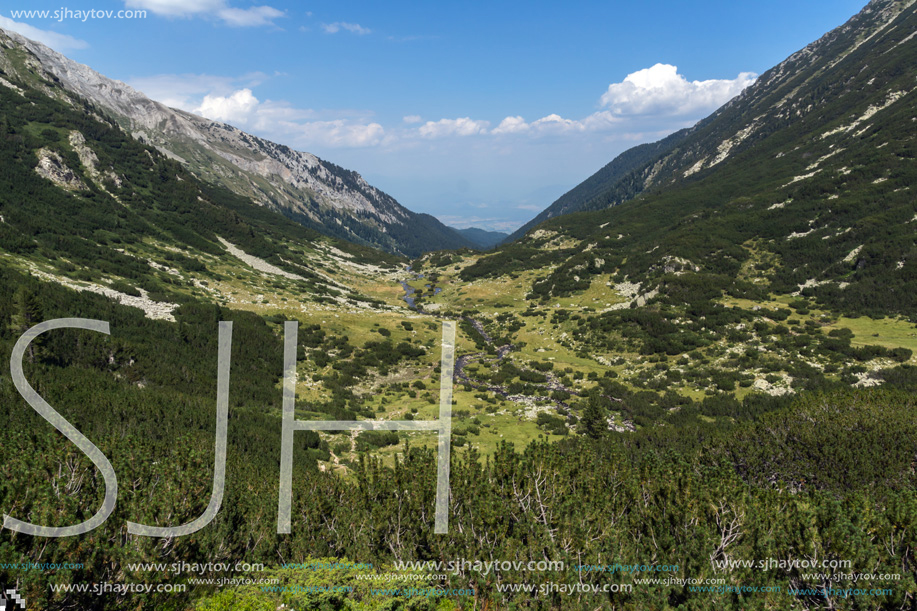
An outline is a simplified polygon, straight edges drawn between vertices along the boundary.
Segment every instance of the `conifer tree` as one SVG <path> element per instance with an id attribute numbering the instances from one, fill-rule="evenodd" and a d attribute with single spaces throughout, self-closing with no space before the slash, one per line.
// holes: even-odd
<path id="1" fill-rule="evenodd" d="M 606 414 L 606 410 L 603 404 L 603 398 L 597 392 L 593 392 L 589 396 L 581 421 L 582 432 L 590 438 L 597 439 L 603 436 L 607 431 Z"/>

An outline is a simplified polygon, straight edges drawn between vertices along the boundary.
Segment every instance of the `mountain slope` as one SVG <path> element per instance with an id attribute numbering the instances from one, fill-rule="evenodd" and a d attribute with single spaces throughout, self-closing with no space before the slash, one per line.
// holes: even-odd
<path id="1" fill-rule="evenodd" d="M 917 247 L 914 240 L 915 201 L 912 188 L 917 181 L 917 9 L 913 2 L 873 1 L 850 21 L 767 72 L 753 86 L 701 124 L 675 150 L 652 164 L 657 183 L 635 199 L 607 210 L 571 215 L 548 221 L 516 243 L 464 270 L 464 279 L 504 273 L 514 267 L 536 269 L 551 264 L 557 267 L 533 285 L 533 293 L 544 298 L 585 290 L 597 275 L 610 274 L 618 281 L 638 282 L 646 293 L 683 290 L 689 280 L 737 295 L 798 294 L 815 297 L 822 307 L 853 314 L 913 314 L 917 309 Z M 613 204 L 621 192 L 617 186 L 591 202 Z"/>
<path id="2" fill-rule="evenodd" d="M 574 189 L 537 217 L 536 221 L 575 211 L 598 210 L 620 204 L 645 191 L 660 191 L 691 182 L 791 125 L 806 120 L 811 130 L 818 127 L 811 122 L 840 118 L 830 112 L 843 112 L 841 108 L 830 109 L 825 106 L 833 96 L 844 94 L 848 85 L 844 79 L 857 76 L 844 73 L 845 66 L 857 64 L 863 70 L 872 69 L 860 60 L 875 50 L 876 38 L 892 40 L 889 50 L 899 43 L 906 47 L 913 45 L 911 25 L 898 17 L 912 8 L 913 0 L 879 0 L 871 2 L 848 22 L 792 55 L 767 72 L 735 98 L 686 132 L 679 132 L 653 145 L 660 148 L 657 154 L 631 168 L 622 163 L 622 174 L 612 174 L 607 182 L 596 185 L 597 177 L 619 161 L 639 154 L 645 145 L 628 151 L 591 178 Z M 857 94 L 869 96 L 880 109 L 888 100 L 870 94 L 869 87 L 879 92 L 883 85 L 864 79 Z M 913 88 L 904 83 L 899 91 L 908 92 Z M 535 225 L 525 225 L 526 231 Z"/>
<path id="3" fill-rule="evenodd" d="M 587 209 L 591 201 L 612 189 L 621 188 L 624 180 L 630 178 L 630 184 L 637 188 L 629 194 L 630 198 L 643 189 L 644 183 L 633 179 L 632 174 L 639 169 L 643 169 L 650 160 L 654 160 L 670 152 L 692 132 L 692 128 L 678 131 L 657 142 L 644 144 L 628 149 L 587 179 L 563 195 L 537 216 L 507 237 L 503 242 L 508 243 L 519 239 L 535 226 L 549 219 Z"/>
<path id="4" fill-rule="evenodd" d="M 400 258 L 318 233 L 225 189 L 196 179 L 184 166 L 136 140 L 98 114 L 82 98 L 59 89 L 52 98 L 4 69 L 0 86 L 0 259 L 41 279 L 79 290 L 103 294 L 114 300 L 143 310 L 151 318 L 171 320 L 178 305 L 193 299 L 226 303 L 244 294 L 250 303 L 261 302 L 266 277 L 275 291 L 288 290 L 301 302 L 336 302 L 367 306 L 375 301 L 344 284 L 340 266 L 365 265 L 394 269 Z"/>
<path id="5" fill-rule="evenodd" d="M 11 32 L 0 30 L 0 69 L 55 96 L 54 88 L 41 82 L 46 79 L 88 100 L 111 115 L 128 133 L 188 167 L 194 174 L 281 213 L 320 232 L 361 244 L 374 246 L 396 254 L 415 256 L 425 251 L 466 246 L 467 242 L 433 217 L 410 212 L 390 196 L 370 185 L 358 174 L 316 157 L 246 133 L 229 125 L 170 108 L 152 100 L 125 84 L 108 78 L 38 43 Z"/>

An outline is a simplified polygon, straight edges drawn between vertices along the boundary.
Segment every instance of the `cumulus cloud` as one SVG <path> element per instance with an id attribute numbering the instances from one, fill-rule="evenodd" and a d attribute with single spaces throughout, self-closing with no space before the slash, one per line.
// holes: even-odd
<path id="1" fill-rule="evenodd" d="M 228 5 L 226 0 L 125 0 L 125 5 L 130 8 L 136 8 L 145 9 L 155 14 L 168 17 L 210 16 L 219 19 L 227 25 L 234 27 L 251 27 L 269 25 L 274 25 L 274 20 L 284 16 L 285 12 L 269 6 L 255 6 L 245 9 L 235 8 Z"/>
<path id="2" fill-rule="evenodd" d="M 413 124 L 420 123 L 423 121 L 421 116 L 417 115 L 408 115 L 403 117 L 403 122 L 406 124 Z"/>
<path id="3" fill-rule="evenodd" d="M 209 119 L 226 122 L 238 122 L 243 123 L 247 122 L 253 111 L 258 107 L 259 102 L 250 89 L 246 88 L 235 92 L 229 96 L 219 96 L 209 95 L 205 96 L 201 105 L 193 111 Z"/>
<path id="4" fill-rule="evenodd" d="M 609 111 L 600 111 L 592 114 L 585 118 L 581 121 L 583 130 L 592 132 L 605 131 L 621 127 L 625 120 L 620 117 L 616 116 Z"/>
<path id="5" fill-rule="evenodd" d="M 329 34 L 335 34 L 343 30 L 359 35 L 364 35 L 372 33 L 370 29 L 354 23 L 340 22 L 335 22 L 330 24 L 322 24 L 322 27 L 325 32 Z"/>
<path id="6" fill-rule="evenodd" d="M 335 147 L 364 147 L 375 146 L 381 143 L 385 136 L 385 131 L 381 124 L 375 123 L 362 124 L 350 122 L 346 120 L 335 120 L 333 121 L 318 121 L 286 124 L 287 130 L 297 141 L 307 146 L 311 144 L 318 144 Z"/>
<path id="7" fill-rule="evenodd" d="M 540 129 L 564 132 L 565 131 L 582 131 L 583 127 L 583 122 L 567 119 L 555 114 L 550 114 L 532 123 L 532 127 L 536 129 Z"/>
<path id="8" fill-rule="evenodd" d="M 622 127 L 635 126 L 638 119 L 643 130 L 646 122 L 663 121 L 669 123 L 675 119 L 696 121 L 720 106 L 754 82 L 756 75 L 748 72 L 740 74 L 736 79 L 728 80 L 687 81 L 684 76 L 678 74 L 675 65 L 657 64 L 652 67 L 629 74 L 621 83 L 611 84 L 601 99 L 601 104 L 606 108 L 579 119 L 568 119 L 553 113 L 529 123 L 522 116 L 507 116 L 490 133 L 496 135 L 514 135 L 527 134 L 531 136 L 570 134 L 580 132 L 605 132 L 620 131 Z M 438 131 L 448 133 L 444 128 Z M 661 130 L 666 133 L 674 130 Z"/>
<path id="9" fill-rule="evenodd" d="M 252 27 L 268 25 L 273 25 L 273 20 L 277 19 L 284 16 L 284 12 L 269 6 L 256 6 L 248 9 L 228 8 L 221 9 L 217 14 L 227 25 L 238 27 Z"/>
<path id="10" fill-rule="evenodd" d="M 630 74 L 620 83 L 611 84 L 601 98 L 601 104 L 616 115 L 642 115 L 675 116 L 701 115 L 711 112 L 738 94 L 755 80 L 756 74 L 749 72 L 740 73 L 734 80 L 714 79 L 703 81 L 689 81 L 677 72 L 677 66 L 658 63 L 653 66 Z"/>
<path id="11" fill-rule="evenodd" d="M 511 116 L 503 119 L 497 127 L 492 130 L 492 134 L 508 134 L 521 133 L 529 130 L 531 125 L 528 125 L 522 116 Z"/>
<path id="12" fill-rule="evenodd" d="M 598 128 L 603 126 L 603 122 L 595 119 L 593 115 L 581 121 L 564 118 L 557 114 L 553 113 L 527 124 L 522 116 L 513 116 L 507 117 L 495 128 L 490 132 L 495 135 L 528 133 L 537 134 L 580 132 L 590 128 Z"/>
<path id="13" fill-rule="evenodd" d="M 429 138 L 436 138 L 448 136 L 467 136 L 485 133 L 490 125 L 488 121 L 483 121 L 473 120 L 468 117 L 454 119 L 442 119 L 435 122 L 429 121 L 419 128 L 418 132 L 422 137 Z"/>
<path id="14" fill-rule="evenodd" d="M 82 40 L 66 35 L 46 30 L 40 29 L 24 23 L 17 22 L 6 17 L 0 16 L 0 28 L 20 34 L 25 37 L 41 43 L 59 52 L 64 53 L 68 51 L 83 49 L 88 48 L 88 43 Z"/>
<path id="15" fill-rule="evenodd" d="M 629 74 L 623 82 L 611 84 L 600 100 L 605 108 L 580 119 L 568 119 L 553 113 L 531 122 L 520 116 L 507 116 L 490 133 L 496 135 L 516 135 L 527 134 L 532 137 L 564 134 L 604 132 L 626 137 L 622 130 L 637 128 L 641 132 L 668 133 L 702 118 L 735 96 L 756 79 L 755 73 L 745 72 L 733 80 L 723 79 L 690 82 L 677 72 L 677 67 L 666 64 L 657 64 L 652 67 Z"/>
<path id="16" fill-rule="evenodd" d="M 251 126 L 256 129 L 271 130 L 278 125 L 316 119 L 319 113 L 311 109 L 297 108 L 284 101 L 278 102 L 267 100 L 258 105 L 257 109 L 250 121 Z M 345 118 L 338 116 L 337 118 Z"/>

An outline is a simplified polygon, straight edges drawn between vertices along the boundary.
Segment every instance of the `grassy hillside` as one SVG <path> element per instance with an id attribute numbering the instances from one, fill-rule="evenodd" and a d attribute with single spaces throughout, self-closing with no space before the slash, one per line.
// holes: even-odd
<path id="1" fill-rule="evenodd" d="M 805 604 L 808 599 L 790 595 L 787 588 L 819 587 L 803 570 L 719 569 L 719 561 L 810 557 L 853 561 L 849 571 L 901 574 L 889 593 L 870 600 L 885 609 L 905 604 L 917 568 L 909 561 L 917 517 L 913 467 L 915 407 L 910 397 L 917 384 L 913 369 L 900 369 L 886 389 L 813 395 L 745 414 L 732 426 L 686 421 L 670 427 L 641 427 L 636 433 L 577 436 L 561 444 L 499 445 L 486 462 L 474 448 L 454 447 L 450 535 L 432 535 L 435 456 L 411 443 L 390 468 L 367 456 L 358 461 L 348 479 L 314 467 L 330 450 L 318 435 L 297 433 L 293 535 L 274 534 L 278 476 L 280 339 L 269 320 L 200 304 L 182 305 L 174 323 L 148 320 L 138 310 L 5 271 L 2 280 L 14 292 L 0 300 L 5 355 L 28 317 L 83 316 L 111 321 L 112 337 L 71 330 L 49 334 L 25 369 L 31 384 L 111 458 L 121 484 L 117 509 L 105 525 L 85 536 L 51 540 L 6 534 L 2 545 L 3 562 L 82 563 L 82 568 L 18 573 L 4 570 L 37 608 L 257 609 L 287 606 L 413 609 L 470 608 L 474 599 L 512 608 L 589 609 L 603 603 L 636 610 L 668 600 L 661 608 L 677 608 L 678 601 L 706 604 L 711 595 L 691 592 L 686 585 L 650 586 L 639 584 L 640 574 L 618 575 L 613 582 L 635 586 L 631 591 L 599 596 L 499 592 L 502 584 L 605 583 L 607 576 L 577 572 L 572 566 L 647 558 L 678 566 L 677 576 L 783 588 L 757 599 L 763 605 Z M 6 377 L 1 386 L 5 456 L 0 497 L 5 512 L 49 524 L 70 524 L 95 510 L 104 486 L 86 459 L 26 406 Z M 163 549 L 160 540 L 123 535 L 124 520 L 163 525 L 188 521 L 203 512 L 211 486 L 217 320 L 234 319 L 227 491 L 221 512 L 210 526 Z M 491 558 L 525 561 L 547 558 L 566 563 L 565 568 L 539 572 L 508 570 L 486 576 L 470 569 L 452 573 L 436 586 L 475 591 L 475 596 L 429 597 L 380 594 L 357 582 L 358 575 L 408 574 L 392 564 L 403 559 Z M 267 567 L 254 577 L 279 580 L 290 589 L 264 591 L 261 586 L 191 587 L 188 592 L 120 596 L 51 592 L 50 584 L 133 581 L 191 585 L 192 574 L 163 568 L 144 571 L 134 563 L 233 562 L 240 559 Z M 349 572 L 294 569 L 317 558 L 350 560 L 375 567 Z M 744 596 L 717 596 L 717 608 L 745 609 Z M 836 609 L 855 609 L 854 599 L 832 596 Z M 307 591 L 306 586 L 358 587 L 351 591 Z M 302 348 L 308 351 L 315 333 L 303 333 Z M 731 539 L 721 528 L 731 522 L 739 536 Z M 415 586 L 429 586 L 431 577 L 422 571 Z M 836 588 L 855 587 L 851 580 L 839 579 Z M 217 571 L 207 577 L 240 577 Z"/>

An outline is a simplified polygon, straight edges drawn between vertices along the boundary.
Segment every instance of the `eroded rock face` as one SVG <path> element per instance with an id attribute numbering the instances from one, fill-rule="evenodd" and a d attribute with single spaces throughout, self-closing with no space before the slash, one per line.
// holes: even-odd
<path id="1" fill-rule="evenodd" d="M 103 179 L 112 181 L 116 187 L 120 187 L 122 182 L 121 178 L 114 172 L 110 169 L 103 172 L 98 167 L 99 161 L 97 156 L 86 143 L 85 138 L 81 132 L 75 130 L 70 133 L 68 140 L 71 146 L 80 158 L 81 165 L 90 174 L 91 180 L 104 189 Z"/>
<path id="2" fill-rule="evenodd" d="M 96 155 L 86 144 L 85 138 L 81 132 L 74 130 L 69 135 L 68 140 L 71 146 L 78 155 L 83 166 L 89 171 L 93 173 L 97 173 L 98 159 Z"/>
<path id="3" fill-rule="evenodd" d="M 23 94 L 23 90 L 19 87 L 11 83 L 4 78 L 0 77 L 0 85 L 11 89 L 15 91 L 21 95 Z"/>
<path id="4" fill-rule="evenodd" d="M 88 189 L 85 184 L 64 162 L 59 154 L 46 148 L 42 148 L 37 153 L 39 162 L 35 169 L 38 174 L 44 178 L 65 189 L 73 191 Z"/>

